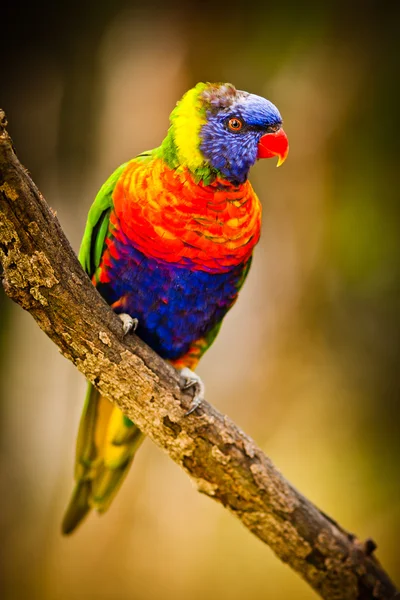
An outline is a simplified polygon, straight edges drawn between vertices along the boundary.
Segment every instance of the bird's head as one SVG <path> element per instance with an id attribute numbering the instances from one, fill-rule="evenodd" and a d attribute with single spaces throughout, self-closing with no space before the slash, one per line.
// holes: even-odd
<path id="1" fill-rule="evenodd" d="M 278 157 L 278 167 L 286 158 L 289 149 L 287 137 L 282 128 L 282 118 L 277 108 L 269 101 L 259 96 L 240 91 L 228 83 L 199 83 L 185 94 L 171 113 L 171 126 L 166 141 L 165 149 L 172 153 L 174 165 L 187 167 L 198 179 L 209 180 L 213 173 L 235 183 L 240 183 L 246 180 L 250 167 L 260 158 Z"/>

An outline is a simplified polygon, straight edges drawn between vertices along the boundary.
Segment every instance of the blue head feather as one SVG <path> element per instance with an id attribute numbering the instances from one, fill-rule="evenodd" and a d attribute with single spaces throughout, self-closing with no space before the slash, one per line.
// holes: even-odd
<path id="1" fill-rule="evenodd" d="M 263 135 L 268 132 L 268 128 L 282 124 L 282 117 L 275 105 L 260 96 L 237 90 L 231 84 L 223 84 L 218 86 L 211 86 L 202 94 L 207 107 L 206 114 L 207 122 L 202 128 L 200 134 L 201 139 L 200 150 L 212 168 L 217 170 L 227 179 L 234 182 L 241 183 L 246 180 L 250 167 L 256 162 L 258 150 L 258 142 Z M 241 131 L 231 131 L 228 126 L 229 120 L 233 118 L 239 118 L 243 124 Z"/>

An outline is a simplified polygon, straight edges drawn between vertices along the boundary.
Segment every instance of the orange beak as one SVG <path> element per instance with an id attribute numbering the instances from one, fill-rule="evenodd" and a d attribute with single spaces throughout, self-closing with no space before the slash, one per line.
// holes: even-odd
<path id="1" fill-rule="evenodd" d="M 283 129 L 281 128 L 276 132 L 263 135 L 260 139 L 258 145 L 258 153 L 257 158 L 271 158 L 277 155 L 278 159 L 277 167 L 281 166 L 286 159 L 289 149 L 288 139 Z"/>

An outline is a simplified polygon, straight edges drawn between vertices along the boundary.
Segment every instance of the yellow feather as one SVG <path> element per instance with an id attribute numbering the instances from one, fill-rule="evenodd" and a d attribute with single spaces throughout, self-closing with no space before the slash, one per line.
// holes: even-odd
<path id="1" fill-rule="evenodd" d="M 198 147 L 201 127 L 206 123 L 206 117 L 202 110 L 202 103 L 200 97 L 201 92 L 207 87 L 205 83 L 200 83 L 194 88 L 188 91 L 179 102 L 171 115 L 174 125 L 175 142 L 177 146 L 180 162 L 187 165 L 189 169 L 193 171 L 198 168 L 204 163 L 204 159 Z"/>
<path id="2" fill-rule="evenodd" d="M 103 457 L 105 442 L 106 444 L 106 437 L 110 419 L 113 413 L 114 406 L 106 397 L 100 396 L 97 416 L 95 432 L 94 432 L 96 448 L 99 456 Z"/>
<path id="3" fill-rule="evenodd" d="M 103 448 L 103 454 L 104 464 L 110 469 L 119 468 L 126 458 L 127 449 L 124 438 L 126 434 L 127 427 L 124 421 L 124 417 L 121 411 L 116 407 L 114 407 L 108 424 L 107 432 Z"/>

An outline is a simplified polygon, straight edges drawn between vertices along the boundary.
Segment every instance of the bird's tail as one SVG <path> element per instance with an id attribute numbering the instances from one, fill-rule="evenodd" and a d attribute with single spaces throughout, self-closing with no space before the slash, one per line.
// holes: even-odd
<path id="1" fill-rule="evenodd" d="M 74 530 L 92 508 L 102 513 L 107 510 L 124 479 L 135 454 L 143 439 L 143 435 L 133 422 L 123 415 L 121 411 L 99 393 L 92 385 L 88 384 L 87 394 L 79 428 L 76 451 L 75 476 L 76 484 L 62 523 L 62 533 L 69 534 Z"/>

